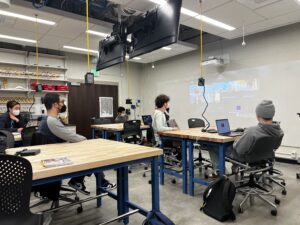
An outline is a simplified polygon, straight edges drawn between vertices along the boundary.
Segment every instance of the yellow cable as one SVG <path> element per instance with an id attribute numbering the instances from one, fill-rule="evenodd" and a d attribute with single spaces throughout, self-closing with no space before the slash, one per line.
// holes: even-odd
<path id="1" fill-rule="evenodd" d="M 89 4 L 88 6 L 89 2 L 90 1 L 86 0 L 86 41 L 88 53 L 87 55 L 88 67 L 88 72 L 91 72 L 90 59 L 90 42 L 88 30 L 89 30 Z"/>
<path id="2" fill-rule="evenodd" d="M 39 52 L 38 47 L 39 49 L 38 40 L 38 30 L 39 32 L 38 27 L 39 29 L 37 20 L 38 16 L 37 14 L 36 16 L 36 24 L 35 22 L 36 30 L 36 58 L 35 56 L 36 62 L 35 61 L 36 67 L 36 83 L 38 83 L 39 79 Z"/>
<path id="3" fill-rule="evenodd" d="M 200 21 L 200 76 L 203 77 L 203 64 L 202 66 L 203 60 L 203 23 L 201 19 Z M 200 16 L 202 16 L 202 4 L 200 1 Z"/>

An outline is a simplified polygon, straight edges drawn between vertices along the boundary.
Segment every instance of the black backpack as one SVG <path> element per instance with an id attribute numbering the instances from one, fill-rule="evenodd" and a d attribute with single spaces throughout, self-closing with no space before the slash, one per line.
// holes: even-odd
<path id="1" fill-rule="evenodd" d="M 233 211 L 233 207 L 232 203 L 235 197 L 236 191 L 235 185 L 226 177 L 221 177 L 209 185 L 205 191 L 203 195 L 203 205 L 200 210 L 204 212 L 207 215 L 217 220 L 222 222 L 226 221 L 230 219 L 235 221 L 235 215 Z"/>
<path id="2" fill-rule="evenodd" d="M 9 148 L 13 148 L 14 146 L 14 137 L 12 133 L 8 131 L 4 130 L 0 130 L 0 154 L 5 154 L 5 150 Z"/>

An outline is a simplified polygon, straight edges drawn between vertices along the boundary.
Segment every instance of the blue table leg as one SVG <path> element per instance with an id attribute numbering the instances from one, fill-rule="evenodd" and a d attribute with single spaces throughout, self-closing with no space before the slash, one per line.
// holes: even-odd
<path id="1" fill-rule="evenodd" d="M 189 148 L 189 194 L 192 196 L 194 196 L 194 149 L 193 142 L 191 141 L 188 142 Z"/>
<path id="2" fill-rule="evenodd" d="M 95 139 L 96 135 L 96 129 L 94 127 L 92 130 L 92 139 Z"/>
<path id="3" fill-rule="evenodd" d="M 220 144 L 219 147 L 219 166 L 220 174 L 222 177 L 225 173 L 225 146 L 224 144 Z"/>
<path id="4" fill-rule="evenodd" d="M 103 193 L 100 187 L 102 187 L 103 175 L 103 173 L 95 173 L 96 181 L 96 194 L 99 195 L 102 193 Z M 98 198 L 97 201 L 97 208 L 101 207 L 102 203 L 102 199 L 100 198 Z"/>
<path id="5" fill-rule="evenodd" d="M 129 201 L 129 197 L 128 176 L 128 166 L 121 168 L 122 172 L 123 179 L 122 186 L 123 191 L 122 206 L 122 212 L 125 214 L 129 212 L 129 208 L 127 202 Z M 125 217 L 123 221 L 125 225 L 129 223 L 129 217 L 126 218 Z"/>
<path id="6" fill-rule="evenodd" d="M 164 185 L 164 155 L 163 153 L 160 157 L 160 184 L 163 185 Z M 161 138 L 161 142 L 160 147 L 162 150 L 164 147 L 164 140 L 165 139 Z"/>
<path id="7" fill-rule="evenodd" d="M 123 205 L 122 199 L 123 201 L 123 176 L 122 171 L 119 167 L 119 169 L 117 169 L 117 202 L 118 216 L 122 215 L 123 214 L 124 214 L 123 210 L 123 206 L 122 203 Z"/>
<path id="8" fill-rule="evenodd" d="M 122 141 L 122 137 L 121 132 L 117 131 L 119 132 L 114 133 L 116 134 L 116 141 L 121 142 Z"/>
<path id="9" fill-rule="evenodd" d="M 183 193 L 187 194 L 187 182 L 188 184 L 187 179 L 188 181 L 187 172 L 187 144 L 186 140 L 182 140 L 182 166 L 183 172 L 182 170 L 183 180 Z"/>
<path id="10" fill-rule="evenodd" d="M 152 190 L 152 210 L 155 211 L 159 211 L 160 209 L 159 185 L 159 172 L 158 157 L 154 157 L 151 163 L 151 172 Z"/>

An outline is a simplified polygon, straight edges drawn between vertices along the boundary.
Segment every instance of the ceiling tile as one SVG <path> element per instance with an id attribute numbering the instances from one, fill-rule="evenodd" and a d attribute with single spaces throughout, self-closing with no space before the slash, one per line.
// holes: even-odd
<path id="1" fill-rule="evenodd" d="M 239 27 L 243 24 L 247 25 L 248 24 L 252 24 L 256 22 L 264 20 L 264 18 L 256 14 L 249 9 L 236 2 L 231 2 L 223 6 L 212 10 L 204 14 L 207 16 L 224 23 L 235 27 Z"/>
<path id="2" fill-rule="evenodd" d="M 71 39 L 59 37 L 52 35 L 45 35 L 39 42 L 39 46 L 44 47 L 42 48 L 47 48 L 52 49 L 59 50 L 65 45 L 69 42 L 71 41 Z"/>
<path id="3" fill-rule="evenodd" d="M 273 17 L 284 15 L 297 10 L 300 9 L 300 5 L 296 3 L 296 1 L 287 0 L 283 0 L 278 2 L 255 10 L 256 13 L 267 18 L 275 18 Z"/>
<path id="4" fill-rule="evenodd" d="M 20 20 L 18 19 L 13 27 L 18 30 L 23 30 L 36 33 L 36 26 L 32 22 Z M 38 34 L 41 35 L 46 33 L 52 28 L 51 26 L 39 25 L 38 26 Z"/>
<path id="5" fill-rule="evenodd" d="M 49 31 L 49 34 L 52 35 L 68 38 L 75 38 L 86 31 L 86 26 L 85 22 L 77 20 L 66 18 L 64 18 L 54 27 Z"/>
<path id="6" fill-rule="evenodd" d="M 203 1 L 202 6 L 202 12 L 205 12 L 215 8 L 231 1 L 232 0 L 210 0 L 206 1 Z M 200 15 L 200 7 L 199 0 L 183 0 L 183 7 L 187 8 L 188 9 L 199 13 Z"/>
<path id="7" fill-rule="evenodd" d="M 256 9 L 261 8 L 268 5 L 271 5 L 277 2 L 282 1 L 283 0 L 253 0 L 255 1 L 251 0 L 237 0 L 237 2 L 253 10 Z"/>

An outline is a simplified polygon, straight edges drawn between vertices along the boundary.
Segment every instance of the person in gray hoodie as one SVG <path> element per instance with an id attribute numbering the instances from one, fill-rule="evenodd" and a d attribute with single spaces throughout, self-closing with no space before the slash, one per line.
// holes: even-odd
<path id="1" fill-rule="evenodd" d="M 259 123 L 255 126 L 247 128 L 244 133 L 239 139 L 234 142 L 233 146 L 229 147 L 226 151 L 226 155 L 236 160 L 243 162 L 247 154 L 252 148 L 256 140 L 256 139 L 267 136 L 277 137 L 278 139 L 276 149 L 280 147 L 284 133 L 280 127 L 279 123 L 272 121 L 275 114 L 275 107 L 272 101 L 268 100 L 263 100 L 256 108 L 256 113 L 257 119 Z M 219 160 L 218 151 L 215 149 L 210 149 L 209 153 L 211 158 L 214 170 L 214 176 L 219 169 Z"/>

